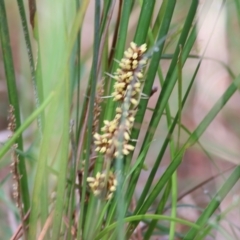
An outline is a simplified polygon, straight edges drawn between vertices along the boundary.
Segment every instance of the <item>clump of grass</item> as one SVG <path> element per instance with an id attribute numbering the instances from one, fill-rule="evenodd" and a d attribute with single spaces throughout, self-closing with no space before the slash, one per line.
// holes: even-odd
<path id="1" fill-rule="evenodd" d="M 203 239 L 207 236 L 214 234 L 213 230 L 224 215 L 216 211 L 224 198 L 240 179 L 240 168 L 236 167 L 199 216 L 197 221 L 193 222 L 177 217 L 178 203 L 178 181 L 176 172 L 182 161 L 186 150 L 199 142 L 200 137 L 236 91 L 240 83 L 240 78 L 235 76 L 229 87 L 192 133 L 182 124 L 182 112 L 190 94 L 199 68 L 205 56 L 195 57 L 198 62 L 184 93 L 182 71 L 187 65 L 186 61 L 192 57 L 191 52 L 197 36 L 196 21 L 198 1 L 187 2 L 182 21 L 175 23 L 174 18 L 178 7 L 175 0 L 163 0 L 159 7 L 153 0 L 142 0 L 139 4 L 132 1 L 119 1 L 118 18 L 113 22 L 113 11 L 116 1 L 110 0 L 104 1 L 96 0 L 94 12 L 94 33 L 93 52 L 89 51 L 82 57 L 80 45 L 85 12 L 89 4 L 88 0 L 72 2 L 56 1 L 30 2 L 30 8 L 32 29 L 28 29 L 23 1 L 19 0 L 18 5 L 27 48 L 35 99 L 36 108 L 30 116 L 24 116 L 25 121 L 20 122 L 20 110 L 12 57 L 6 12 L 5 1 L 0 1 L 0 32 L 6 80 L 8 87 L 9 103 L 12 105 L 10 123 L 13 134 L 0 150 L 0 161 L 10 149 L 14 155 L 13 173 L 18 187 L 15 193 L 20 216 L 15 218 L 20 225 L 12 239 L 53 239 L 142 239 L 146 240 L 156 235 L 165 235 L 172 239 Z M 163 143 L 157 142 L 156 156 L 148 178 L 141 187 L 142 191 L 137 199 L 135 195 L 141 172 L 148 163 L 148 157 L 155 134 L 163 119 L 167 121 L 167 132 L 162 131 Z M 148 108 L 148 101 L 156 90 L 153 84 L 157 75 L 161 89 L 156 95 L 156 104 L 155 109 Z M 171 160 L 161 177 L 157 173 L 169 145 Z M 31 132 L 32 141 L 22 137 L 22 133 L 27 130 L 34 121 L 39 123 L 36 132 Z M 142 142 L 139 136 L 143 129 L 144 116 L 148 114 L 147 110 L 152 112 L 147 129 Z M 137 6 L 141 10 L 133 29 L 129 29 L 130 17 Z M 177 88 L 177 112 L 172 111 L 171 98 L 174 94 L 174 87 Z M 37 45 L 36 60 L 33 56 L 30 37 L 33 33 Z M 170 62 L 168 69 L 162 69 L 161 61 L 167 58 Z M 180 144 L 181 134 L 185 131 L 189 138 Z M 178 232 L 176 224 L 187 227 L 187 231 Z M 92 65 L 90 70 L 85 64 L 91 54 Z M 154 19 L 154 7 L 159 8 Z M 165 211 L 170 205 L 171 211 L 170 215 Z M 85 89 L 83 80 L 89 79 Z M 129 43 L 128 39 L 134 34 L 133 41 Z M 176 142 L 174 136 L 176 131 L 178 136 Z M 168 49 L 172 53 L 164 55 Z M 131 46 L 124 51 L 126 44 Z M 110 35 L 114 36 L 111 44 Z M 209 220 L 215 218 L 214 224 Z M 44 5 L 44 13 L 40 8 Z M 31 155 L 33 162 L 29 161 Z"/>

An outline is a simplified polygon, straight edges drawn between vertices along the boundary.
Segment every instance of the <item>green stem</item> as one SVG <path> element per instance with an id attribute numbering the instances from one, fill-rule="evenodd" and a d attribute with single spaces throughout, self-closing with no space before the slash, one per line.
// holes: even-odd
<path id="1" fill-rule="evenodd" d="M 122 58 L 125 47 L 126 37 L 127 39 L 128 28 L 128 24 L 130 16 L 132 4 L 132 1 L 124 1 L 121 13 L 121 19 L 119 27 L 119 33 L 118 31 L 117 41 L 115 49 L 116 49 L 114 57 L 114 59 L 120 60 Z M 114 110 L 116 103 L 113 101 L 108 101 L 106 105 L 106 112 L 104 118 L 107 119 L 111 119 L 113 118 Z M 115 60 L 113 63 L 111 72 L 114 73 L 116 70 L 118 66 L 118 64 Z M 113 88 L 114 82 L 113 80 L 110 80 L 109 93 L 111 93 Z"/>
<path id="2" fill-rule="evenodd" d="M 92 112 L 94 107 L 95 96 L 97 81 L 97 69 L 98 57 L 100 38 L 100 9 L 101 7 L 100 0 L 95 1 L 95 11 L 94 32 L 94 53 L 91 72 L 91 93 L 89 107 L 89 112 L 93 113 Z M 81 212 L 78 227 L 78 237 L 76 238 L 80 238 L 81 234 L 82 234 L 84 222 L 90 220 L 86 219 L 83 222 L 83 218 L 85 209 L 85 199 L 87 187 L 87 182 L 86 182 L 89 165 L 90 151 L 91 150 L 92 136 L 93 114 L 89 114 L 89 117 L 87 125 L 88 130 L 86 144 L 87 142 L 86 151 L 86 160 L 84 168 L 84 174 L 83 178 L 82 191 L 80 211 Z"/>
<path id="3" fill-rule="evenodd" d="M 38 108 L 43 101 L 43 90 L 41 78 L 41 73 L 40 75 L 39 69 L 41 72 L 41 67 L 39 68 L 38 66 L 38 72 L 35 72 L 35 68 L 31 43 L 29 34 L 28 27 L 25 10 L 24 7 L 23 0 L 17 0 L 19 12 L 20 14 L 22 24 L 24 37 L 27 49 L 28 59 L 29 60 L 31 76 L 33 84 L 36 107 Z M 44 113 L 42 113 L 40 117 L 39 115 L 38 122 L 38 126 L 41 133 L 42 133 L 42 129 L 44 125 Z M 40 63 L 40 58 L 38 58 L 38 63 Z M 34 3 L 35 7 L 36 7 L 35 1 Z M 40 49 L 38 49 L 38 52 L 40 52 Z M 35 28 L 37 28 L 36 25 Z"/>
<path id="4" fill-rule="evenodd" d="M 0 34 L 2 49 L 3 58 L 4 62 L 5 73 L 7 84 L 9 101 L 10 105 L 12 105 L 14 109 L 14 113 L 16 121 L 16 131 L 18 131 L 21 126 L 20 113 L 18 96 L 15 76 L 14 72 L 14 68 L 10 43 L 10 40 L 8 28 L 7 18 L 4 1 L 0 1 Z M 25 215 L 30 207 L 30 202 L 28 186 L 28 182 L 26 169 L 25 162 L 23 155 L 20 155 L 19 158 L 18 170 L 21 177 L 20 180 L 20 185 L 21 197 L 23 205 L 23 211 Z M 17 150 L 23 151 L 23 141 L 22 134 L 19 134 L 19 137 L 15 141 L 17 145 Z"/>

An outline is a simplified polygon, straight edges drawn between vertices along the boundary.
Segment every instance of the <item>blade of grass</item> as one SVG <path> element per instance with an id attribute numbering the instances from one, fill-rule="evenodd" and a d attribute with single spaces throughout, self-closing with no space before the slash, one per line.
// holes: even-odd
<path id="1" fill-rule="evenodd" d="M 105 15 L 103 15 L 104 20 L 107 20 L 103 22 L 102 21 L 100 33 L 101 42 L 100 40 L 99 53 L 98 63 L 97 72 L 97 78 L 99 82 L 102 76 L 101 67 L 103 64 L 107 64 L 107 56 L 104 57 L 106 57 L 104 60 L 103 56 L 103 52 L 104 50 L 107 51 L 108 49 L 108 33 L 111 19 L 112 19 L 114 9 L 116 1 L 117 0 L 114 0 L 109 3 L 111 4 L 106 6 L 106 2 L 104 2 Z"/>
<path id="2" fill-rule="evenodd" d="M 37 58 L 35 76 L 36 91 L 35 95 L 36 101 L 36 105 L 37 105 L 43 102 L 44 98 L 43 88 L 42 75 L 41 51 L 41 50 L 39 38 L 39 30 L 37 18 L 33 18 L 33 25 L 32 25 L 34 32 L 34 36 L 37 42 L 38 49 L 37 54 Z M 46 176 L 43 181 L 42 188 L 42 194 L 41 215 L 41 227 L 43 227 L 48 217 L 48 176 Z M 45 124 L 45 115 L 43 111 L 42 113 L 38 118 L 38 127 L 39 129 L 40 135 L 42 138 L 43 131 Z M 29 6 L 30 11 L 33 11 L 29 14 L 35 16 L 36 11 L 37 9 L 35 0 L 34 0 L 30 3 L 34 5 Z M 45 237 L 49 237 L 49 232 L 47 232 Z M 32 68 L 31 64 L 35 64 L 31 62 L 30 61 L 30 68 Z M 31 61 L 30 58 L 28 59 Z"/>
<path id="3" fill-rule="evenodd" d="M 89 0 L 82 0 L 80 6 L 78 4 L 76 5 L 80 7 L 77 9 L 77 14 L 72 27 L 69 38 L 70 39 L 69 48 L 69 54 L 71 54 L 73 46 L 74 46 L 76 39 L 77 39 L 78 48 L 80 49 L 80 39 L 81 41 L 80 34 L 81 28 L 83 21 L 89 2 Z M 86 97 L 82 106 L 82 110 L 81 114 L 79 118 L 81 120 L 77 121 L 76 122 L 76 129 L 78 129 L 76 132 L 76 143 L 78 144 L 81 131 L 81 128 L 83 124 L 84 119 L 88 101 L 87 97 Z M 80 62 L 80 51 L 78 51 L 78 63 L 79 61 L 78 68 L 79 68 L 77 71 L 78 83 L 77 98 L 78 96 L 77 104 L 78 108 L 77 110 L 77 114 L 79 114 L 79 100 L 80 86 L 79 82 L 80 74 L 80 68 L 81 66 L 79 60 Z"/>
<path id="4" fill-rule="evenodd" d="M 113 60 L 113 56 L 115 55 L 116 46 L 117 38 L 119 30 L 120 21 L 121 17 L 123 0 L 118 1 L 119 5 L 118 3 L 118 9 L 117 18 L 114 31 L 113 36 L 113 37 L 110 53 L 108 59 L 108 65 L 110 66 Z"/>
<path id="5" fill-rule="evenodd" d="M 55 206 L 54 217 L 52 236 L 52 240 L 58 240 L 60 235 L 60 229 L 62 221 L 62 215 L 63 215 L 65 199 L 64 200 L 66 181 L 66 177 L 68 168 L 67 167 L 68 159 L 69 137 L 69 125 L 70 117 L 69 119 L 70 107 L 70 98 L 69 94 L 70 92 L 68 80 L 69 80 L 69 75 L 65 76 L 63 90 L 64 88 L 64 94 L 61 95 L 61 98 L 64 98 L 64 104 L 62 105 L 63 113 L 63 121 L 62 128 L 63 128 L 61 145 L 60 149 L 60 165 L 59 172 L 60 174 L 58 178 L 57 194 Z"/>
<path id="6" fill-rule="evenodd" d="M 180 152 L 184 149 L 188 148 L 194 144 L 196 143 L 196 142 L 204 132 L 213 120 L 224 106 L 232 96 L 240 87 L 240 76 L 238 76 L 232 83 L 225 92 L 222 96 L 216 103 L 205 117 L 191 135 L 180 151 Z"/>
<path id="7" fill-rule="evenodd" d="M 29 231 L 29 239 L 35 239 L 36 237 L 37 226 L 38 222 L 39 208 L 41 205 L 41 198 L 46 197 L 41 195 L 43 180 L 47 171 L 47 163 L 48 157 L 50 150 L 49 151 L 50 145 L 50 140 L 52 136 L 52 130 L 54 125 L 56 121 L 56 117 L 55 115 L 56 111 L 56 107 L 58 106 L 60 99 L 63 99 L 62 95 L 60 98 L 60 89 L 62 89 L 61 83 L 57 89 L 55 95 L 54 101 L 53 101 L 48 112 L 48 117 L 43 134 L 39 156 L 37 163 L 37 168 L 36 172 L 34 185 L 33 189 L 32 204 L 30 216 Z M 64 176 L 64 172 L 61 168 L 58 172 L 62 171 L 58 178 L 58 183 L 61 187 L 61 176 L 65 180 Z M 69 120 L 64 127 L 66 128 L 67 136 L 64 136 L 67 141 L 68 139 L 68 126 Z M 66 146 L 65 142 L 61 140 L 61 144 L 65 144 L 65 151 L 68 151 L 68 146 Z M 62 159 L 63 157 L 67 158 L 63 150 L 60 152 L 64 155 L 61 155 Z M 65 111 L 65 118 L 67 118 L 68 114 L 67 115 Z M 61 217 L 58 221 L 56 218 L 56 222 L 61 221 Z M 66 166 L 64 165 L 62 168 Z M 64 130 L 63 133 L 64 135 Z M 41 217 L 41 212 L 40 215 Z"/>
<path id="8" fill-rule="evenodd" d="M 109 21 L 108 17 L 109 18 L 110 17 L 111 18 L 110 14 L 109 16 L 108 14 L 112 5 L 113 7 L 115 4 L 115 0 L 111 1 L 113 0 L 106 0 L 105 2 L 104 0 L 103 11 L 101 18 L 101 25 L 100 36 L 102 36 L 104 31 L 105 28 L 106 30 L 106 25 L 107 21 Z"/>
<path id="9" fill-rule="evenodd" d="M 119 27 L 119 30 L 117 38 L 117 42 L 115 48 L 115 52 L 114 59 L 120 60 L 122 58 L 125 47 L 126 37 L 127 39 L 128 25 L 129 19 L 131 11 L 132 3 L 132 1 L 123 1 L 123 4 L 121 14 L 121 19 Z M 108 101 L 106 105 L 106 111 L 104 115 L 104 119 L 111 119 L 113 118 L 114 110 L 116 103 L 113 101 Z M 118 65 L 119 64 L 115 61 L 114 60 L 111 69 L 112 73 L 116 71 Z M 114 81 L 109 81 L 109 85 L 108 89 L 109 89 L 108 95 L 110 95 L 112 91 L 113 87 Z"/>
<path id="10" fill-rule="evenodd" d="M 79 29 L 75 45 L 76 45 L 76 53 L 75 51 L 76 62 L 74 65 L 74 69 L 76 73 L 77 93 L 76 115 L 75 117 L 76 121 L 75 126 L 75 138 L 74 136 L 73 129 L 73 125 L 70 132 L 71 138 L 72 153 L 71 164 L 71 168 L 69 176 L 71 183 L 70 185 L 69 183 L 69 195 L 69 202 L 67 210 L 68 210 L 67 214 L 69 221 L 69 227 L 67 232 L 66 230 L 66 239 L 71 239 L 71 230 L 73 226 L 74 228 L 73 218 L 75 203 L 75 181 L 77 173 L 77 140 L 78 142 L 77 134 L 79 123 L 80 117 L 79 119 L 80 107 L 80 88 L 81 66 L 81 47 L 80 49 L 81 41 L 81 29 Z M 80 6 L 80 0 L 76 0 L 75 2 L 76 6 L 76 14 L 79 10 Z"/>
<path id="11" fill-rule="evenodd" d="M 159 29 L 163 21 L 164 14 L 166 10 L 167 2 L 169 2 L 165 0 L 163 1 L 158 14 L 157 16 L 153 27 L 152 30 L 153 39 L 156 39 L 157 38 L 157 34 L 159 31 Z"/>
<path id="12" fill-rule="evenodd" d="M 66 199 L 66 216 L 68 216 L 69 225 L 68 230 L 65 231 L 65 239 L 71 239 L 71 231 L 74 226 L 73 219 L 74 214 L 75 198 L 75 187 L 76 171 L 76 159 L 77 161 L 76 154 L 76 146 L 74 137 L 73 132 L 73 126 L 71 126 L 70 134 L 72 153 L 71 159 L 70 170 L 68 176 L 69 181 L 70 179 L 70 184 L 68 184 L 67 195 L 68 196 Z"/>
<path id="13" fill-rule="evenodd" d="M 80 215 L 78 227 L 78 233 L 77 235 L 79 239 L 83 230 L 84 237 L 87 236 L 88 232 L 88 228 L 84 229 L 87 231 L 84 231 L 83 225 L 86 221 L 86 225 L 91 223 L 92 219 L 92 216 L 88 216 L 87 215 L 85 219 L 83 219 L 84 214 L 85 200 L 87 184 L 86 179 L 87 179 L 89 164 L 90 152 L 92 141 L 92 132 L 93 118 L 93 114 L 89 114 L 87 127 L 88 129 L 86 144 L 86 158 L 84 169 L 84 173 L 82 187 L 82 193 L 81 200 L 82 198 L 80 209 L 81 214 Z M 91 71 L 91 91 L 89 107 L 89 113 L 93 113 L 94 104 L 97 81 L 97 69 L 98 57 L 100 41 L 100 13 L 101 5 L 100 0 L 95 1 L 95 9 L 94 30 L 94 44 L 93 59 Z"/>
<path id="14" fill-rule="evenodd" d="M 29 239 L 35 239 L 36 237 L 37 227 L 37 223 L 39 212 L 39 206 L 41 206 L 40 201 L 41 203 L 41 198 L 38 196 L 41 196 L 43 178 L 44 178 L 47 162 L 46 164 L 47 158 L 47 151 L 44 150 L 48 148 L 49 142 L 49 138 L 51 137 L 49 125 L 50 121 L 48 119 L 48 124 L 46 124 L 45 129 L 43 134 L 42 143 L 40 151 L 38 163 L 37 168 L 34 185 L 33 191 L 32 202 L 32 206 L 30 215 L 29 232 Z M 53 122 L 54 117 L 51 120 L 51 128 L 54 123 Z M 46 130 L 48 133 L 47 135 L 45 132 Z"/>
<path id="15" fill-rule="evenodd" d="M 81 28 L 86 11 L 90 0 L 84 0 L 82 1 L 81 2 L 81 6 L 78 11 L 73 23 L 73 25 L 71 29 L 71 31 L 69 35 L 69 41 L 68 48 L 69 58 L 70 58 L 72 51 L 73 48 L 77 38 L 79 31 L 80 27 Z"/>
<path id="16" fill-rule="evenodd" d="M 188 221 L 178 218 L 172 218 L 168 216 L 151 214 L 143 214 L 145 215 L 140 215 L 128 217 L 124 219 L 124 222 L 129 222 L 129 223 L 137 221 L 143 221 L 148 219 L 163 220 L 170 221 L 174 221 L 187 226 L 191 226 L 191 227 L 196 229 L 200 229 L 200 227 L 196 224 L 194 224 Z M 96 236 L 95 240 L 101 239 L 103 236 L 113 229 L 115 229 L 117 224 L 116 222 L 107 227 Z"/>
<path id="17" fill-rule="evenodd" d="M 145 214 L 156 198 L 160 193 L 165 185 L 169 180 L 174 172 L 175 172 L 177 168 L 180 164 L 182 160 L 182 156 L 184 155 L 178 155 L 177 157 L 173 159 L 173 160 L 168 167 L 156 184 L 153 189 L 150 193 L 145 201 L 141 206 L 140 208 L 136 208 L 136 209 L 133 214 L 135 214 L 134 215 Z M 137 226 L 138 222 L 134 222 L 133 224 L 129 226 L 128 231 L 128 236 L 130 236 L 132 232 L 135 228 Z"/>
<path id="18" fill-rule="evenodd" d="M 39 221 L 43 214 L 42 210 L 42 204 L 48 202 L 47 206 L 43 206 L 49 210 L 49 204 L 52 199 L 48 197 L 49 192 L 42 194 L 42 187 L 43 181 L 46 177 L 50 179 L 50 173 L 48 170 L 48 161 L 50 160 L 59 173 L 57 178 L 54 178 L 54 183 L 47 186 L 49 190 L 56 191 L 56 197 L 53 203 L 54 217 L 51 239 L 59 239 L 60 229 L 62 221 L 62 215 L 65 208 L 64 203 L 65 193 L 67 164 L 68 160 L 69 142 L 69 128 L 70 100 L 69 61 L 72 49 L 64 26 L 69 26 L 72 21 L 73 16 L 67 15 L 67 10 L 64 1 L 43 1 L 46 7 L 44 13 L 40 10 L 37 15 L 39 36 L 37 36 L 41 46 L 40 51 L 42 71 L 42 79 L 44 79 L 44 87 L 46 97 L 53 89 L 57 94 L 50 108 L 48 109 L 46 122 L 40 147 L 40 153 L 37 162 L 36 173 L 34 181 L 32 203 L 32 207 L 30 216 L 29 235 L 29 239 L 35 239 Z M 42 198 L 46 198 L 49 200 L 42 202 Z M 58 26 L 63 26 L 62 29 Z"/>
<path id="19" fill-rule="evenodd" d="M 225 183 L 224 183 L 215 196 L 208 205 L 204 211 L 196 222 L 197 225 L 199 226 L 203 226 L 208 223 L 209 219 L 215 211 L 219 206 L 221 202 L 226 196 L 240 178 L 240 168 L 239 166 L 235 168 L 235 169 Z M 184 237 L 183 240 L 192 239 L 194 239 L 195 236 L 197 236 L 198 232 L 196 229 L 191 228 Z"/>
<path id="20" fill-rule="evenodd" d="M 225 220 L 228 224 L 230 228 L 233 236 L 234 236 L 234 239 L 238 239 L 238 235 L 235 230 L 238 230 L 239 232 L 240 228 L 235 224 L 232 224 L 227 218 L 227 214 L 234 210 L 237 210 L 239 206 L 240 201 L 238 200 L 233 201 L 226 209 L 225 209 L 219 214 L 216 217 L 215 215 L 215 219 L 209 221 L 209 225 L 206 227 L 206 231 L 204 230 L 201 231 L 201 234 L 203 231 L 203 234 L 208 235 L 208 231 L 209 233 L 211 229 L 212 231 L 212 228 L 216 228 L 216 229 L 220 228 L 224 230 L 224 227 L 222 226 L 220 226 L 220 221 Z M 231 236 L 230 238 L 227 239 L 231 239 Z"/>
<path id="21" fill-rule="evenodd" d="M 160 215 L 162 214 L 167 201 L 171 191 L 171 181 L 169 181 L 168 184 L 167 184 L 161 200 L 159 203 L 158 207 L 155 213 L 156 215 Z M 157 224 L 158 220 L 152 220 L 149 224 L 148 230 L 146 232 L 144 236 L 144 240 L 148 240 L 153 236 L 153 232 Z M 176 235 L 174 231 L 174 236 Z M 171 223 L 173 222 L 175 221 L 171 221 Z M 175 215 L 174 218 L 176 217 Z M 168 233 L 170 230 L 169 228 L 169 230 Z"/>
<path id="22" fill-rule="evenodd" d="M 28 27 L 25 10 L 24 7 L 23 0 L 17 0 L 18 8 L 20 14 L 23 31 L 25 41 L 27 50 L 28 58 L 30 66 L 30 69 L 33 86 L 36 105 L 37 108 L 43 101 L 43 91 L 41 78 L 41 74 L 36 74 L 35 69 L 33 55 L 32 49 Z M 41 133 L 44 125 L 44 111 L 39 117 L 38 122 L 38 126 Z M 36 8 L 36 4 L 34 4 L 35 6 Z M 35 1 L 32 2 L 35 3 Z M 36 24 L 35 27 L 37 27 Z"/>
<path id="23" fill-rule="evenodd" d="M 180 145 L 180 137 L 181 123 L 182 103 L 182 60 L 181 62 L 182 54 L 182 49 L 181 45 L 179 46 L 180 50 L 177 63 L 178 71 L 178 134 L 177 145 L 176 149 L 178 150 Z M 171 198 L 172 201 L 171 206 L 172 204 L 171 211 L 171 217 L 175 218 L 177 215 L 177 195 L 178 195 L 177 191 L 178 187 L 177 182 L 177 169 L 173 174 L 171 179 L 172 183 L 172 193 Z M 174 239 L 175 235 L 175 226 L 176 228 L 175 222 L 171 222 L 170 224 L 169 239 Z M 173 141 L 171 138 L 170 144 L 170 148 L 171 160 L 173 160 L 176 153 L 176 151 L 174 148 Z M 171 122 L 171 118 L 168 114 L 168 124 L 170 127 Z"/>
<path id="24" fill-rule="evenodd" d="M 76 57 L 76 68 L 77 88 L 77 93 L 76 116 L 76 125 L 75 123 L 76 128 L 75 132 L 76 136 L 76 144 L 78 144 L 78 137 L 77 132 L 78 134 L 78 128 L 80 120 L 80 86 L 81 68 L 81 33 L 81 29 L 79 29 L 79 32 L 77 36 L 76 45 L 77 50 Z M 79 10 L 81 6 L 80 4 L 80 0 L 76 0 L 76 11 L 80 11 Z"/>
<path id="25" fill-rule="evenodd" d="M 178 138 L 177 143 L 178 141 L 177 149 L 179 149 L 180 140 L 181 124 L 182 108 L 182 60 L 181 62 L 182 54 L 182 48 L 183 47 L 179 46 L 180 50 L 178 62 L 177 64 L 178 68 L 178 110 L 179 108 L 178 117 L 178 122 L 179 120 L 178 129 Z"/>
<path id="26" fill-rule="evenodd" d="M 41 114 L 48 105 L 52 100 L 55 95 L 55 92 L 52 92 L 40 106 L 40 107 L 33 112 L 22 124 L 16 131 L 13 135 L 3 146 L 0 150 L 0 161 L 4 155 L 9 151 L 11 147 L 14 143 L 24 131 L 25 130 L 29 127 L 32 122 L 36 119 L 39 114 Z"/>
<path id="27" fill-rule="evenodd" d="M 9 103 L 13 106 L 16 123 L 16 131 L 18 131 L 21 126 L 19 103 L 17 89 L 13 63 L 12 54 L 10 43 L 10 39 L 9 35 L 7 17 L 6 12 L 5 5 L 4 1 L 0 1 L 0 35 L 2 50 L 4 65 L 7 84 Z M 25 163 L 24 156 L 19 156 L 19 162 L 18 167 L 19 175 L 23 177 L 20 178 L 20 184 L 21 198 L 23 206 L 23 215 L 26 214 L 30 207 L 30 199 L 28 185 L 28 181 Z M 23 134 L 19 133 L 18 138 L 13 141 L 17 144 L 17 149 L 23 152 L 23 140 L 22 135 Z"/>
<path id="28" fill-rule="evenodd" d="M 146 40 L 148 31 L 153 14 L 154 7 L 155 5 L 155 1 L 149 0 L 144 0 L 141 7 L 141 11 L 137 27 L 134 38 L 134 42 L 138 44 L 138 45 L 143 44 Z"/>

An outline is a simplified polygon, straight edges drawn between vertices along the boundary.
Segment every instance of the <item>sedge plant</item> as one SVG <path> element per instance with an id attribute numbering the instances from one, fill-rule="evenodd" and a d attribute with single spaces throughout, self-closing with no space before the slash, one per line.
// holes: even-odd
<path id="1" fill-rule="evenodd" d="M 9 100 L 9 129 L 12 135 L 0 147 L 0 161 L 11 165 L 12 173 L 1 181 L 1 186 L 13 181 L 13 201 L 7 201 L 6 194 L 1 191 L 1 198 L 19 225 L 16 229 L 10 226 L 10 233 L 5 232 L 4 239 L 25 239 L 54 240 L 141 239 L 146 240 L 165 235 L 169 239 L 204 239 L 219 232 L 229 239 L 237 236 L 238 225 L 231 225 L 231 234 L 221 227 L 220 223 L 226 215 L 228 210 L 222 213 L 216 211 L 225 197 L 239 180 L 240 170 L 238 166 L 232 168 L 224 183 L 210 200 L 207 206 L 200 211 L 197 221 L 190 221 L 178 216 L 179 199 L 184 196 L 179 196 L 177 171 L 183 160 L 187 150 L 198 145 L 210 160 L 210 155 L 200 142 L 202 135 L 240 86 L 240 76 L 235 76 L 229 66 L 225 66 L 230 73 L 232 81 L 224 93 L 194 130 L 190 131 L 182 122 L 182 116 L 195 82 L 198 71 L 205 57 L 192 54 L 198 33 L 197 22 L 197 11 L 199 11 L 199 0 L 188 1 L 164 0 L 160 2 L 151 0 L 134 1 L 120 0 L 71 1 L 57 0 L 30 1 L 28 6 L 21 0 L 16 2 L 19 12 L 23 42 L 23 48 L 27 55 L 24 67 L 29 70 L 28 90 L 33 93 L 33 112 L 26 117 L 21 112 L 25 105 L 19 97 L 19 92 L 24 90 L 17 91 L 17 73 L 13 63 L 13 50 L 10 44 L 10 30 L 7 1 L 1 0 L 0 5 L 0 35 L 2 55 Z M 87 10 L 91 11 L 93 21 L 91 25 L 93 33 L 93 41 L 87 49 L 82 47 L 86 38 Z M 193 72 L 189 73 L 191 81 L 184 83 L 183 72 L 188 66 L 186 61 L 193 58 L 198 62 Z M 149 164 L 153 144 L 157 145 L 148 177 L 143 183 L 141 174 Z M 160 176 L 158 172 L 167 151 L 170 151 L 168 164 Z M 181 4 L 186 4 L 181 20 L 176 23 L 176 17 Z M 155 140 L 164 120 L 166 123 L 165 130 L 161 132 L 161 141 Z M 148 106 L 154 95 L 156 103 L 154 110 Z M 171 98 L 177 95 L 177 104 L 172 105 Z M 167 67 L 163 67 L 162 63 L 166 58 L 169 63 Z M 159 81 L 160 91 L 154 85 L 155 80 Z M 182 133 L 188 136 L 186 140 L 182 140 Z M 236 201 L 229 209 L 237 208 Z M 25 137 L 24 132 L 30 132 L 30 137 Z M 179 226 L 184 226 L 184 231 L 179 230 Z M 136 191 L 140 185 L 141 191 Z M 237 7 L 239 1 L 235 0 Z"/>

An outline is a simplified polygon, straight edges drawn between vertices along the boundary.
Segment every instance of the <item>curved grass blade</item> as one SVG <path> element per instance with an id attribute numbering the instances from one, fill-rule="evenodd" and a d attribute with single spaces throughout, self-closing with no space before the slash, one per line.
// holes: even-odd
<path id="1" fill-rule="evenodd" d="M 232 96 L 240 87 L 240 76 L 238 76 L 232 83 L 225 92 L 222 96 L 216 103 L 205 117 L 191 135 L 183 147 L 185 149 L 190 147 L 191 146 L 196 143 L 196 142 L 205 131 L 210 124 L 224 106 Z"/>
<path id="2" fill-rule="evenodd" d="M 22 124 L 16 131 L 13 135 L 3 146 L 0 150 L 0 159 L 9 151 L 11 147 L 14 143 L 19 137 L 29 126 L 37 117 L 47 106 L 53 98 L 55 94 L 53 91 L 46 100 L 41 104 L 39 108 L 34 111 Z M 18 155 L 23 155 L 24 157 L 24 154 L 20 154 Z M 21 153 L 23 153 L 22 150 Z"/>
<path id="3" fill-rule="evenodd" d="M 191 227 L 196 229 L 200 229 L 200 227 L 196 224 L 194 224 L 188 221 L 178 218 L 173 218 L 166 216 L 162 215 L 148 214 L 143 214 L 145 215 L 140 215 L 128 217 L 124 219 L 124 222 L 129 222 L 129 223 L 137 221 L 143 221 L 149 219 L 161 220 L 170 221 L 174 221 L 187 226 L 191 226 Z M 99 240 L 100 239 L 106 234 L 112 230 L 116 228 L 117 223 L 115 222 L 107 227 L 96 236 L 95 240 Z"/>

